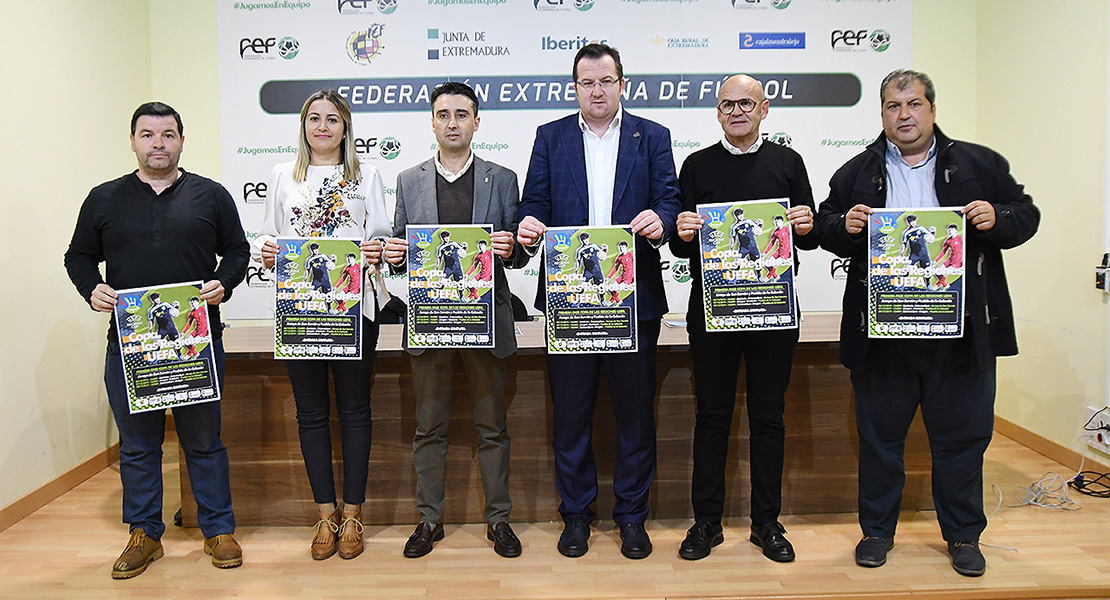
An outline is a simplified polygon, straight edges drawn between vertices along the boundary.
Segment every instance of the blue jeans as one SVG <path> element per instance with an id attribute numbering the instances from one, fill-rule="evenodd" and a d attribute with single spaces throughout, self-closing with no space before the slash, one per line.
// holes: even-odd
<path id="1" fill-rule="evenodd" d="M 128 523 L 131 529 L 142 528 L 151 539 L 159 540 L 166 529 L 163 520 L 162 446 L 165 435 L 165 410 L 156 410 L 131 414 L 118 344 L 112 340 L 107 347 L 104 378 L 110 405 L 120 436 L 120 473 L 123 490 L 123 522 Z M 185 458 L 190 482 L 198 509 L 198 522 L 205 538 L 234 532 L 235 523 L 231 505 L 228 456 L 220 437 L 221 420 L 220 401 L 215 401 L 173 408 L 175 426 Z M 212 343 L 221 391 L 223 386 L 225 359 L 222 339 Z"/>

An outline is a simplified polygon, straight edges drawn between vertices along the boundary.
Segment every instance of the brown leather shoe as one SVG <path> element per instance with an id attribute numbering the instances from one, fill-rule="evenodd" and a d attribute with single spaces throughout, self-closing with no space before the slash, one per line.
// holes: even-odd
<path id="1" fill-rule="evenodd" d="M 503 557 L 510 558 L 514 558 L 520 556 L 522 549 L 521 544 L 508 522 L 503 521 L 491 526 L 487 524 L 487 539 L 494 542 L 494 549 L 497 554 Z"/>
<path id="2" fill-rule="evenodd" d="M 320 519 L 314 527 L 315 534 L 311 544 L 311 557 L 315 560 L 323 560 L 335 554 L 337 550 L 337 531 L 338 533 L 341 517 L 341 509 L 337 507 L 330 516 Z"/>
<path id="3" fill-rule="evenodd" d="M 219 568 L 233 568 L 242 565 L 242 551 L 241 547 L 234 538 L 233 534 L 221 534 L 214 537 L 206 539 L 204 543 L 204 552 L 212 557 L 212 564 Z"/>
<path id="4" fill-rule="evenodd" d="M 149 563 L 162 557 L 164 552 L 160 541 L 149 538 L 143 529 L 137 528 L 131 531 L 129 541 L 123 552 L 113 564 L 112 579 L 124 579 L 134 577 L 144 572 Z"/>
<path id="5" fill-rule="evenodd" d="M 360 507 L 354 517 L 344 517 L 338 531 L 338 552 L 341 559 L 353 559 L 362 553 L 364 549 L 363 532 L 364 528 L 361 519 L 362 511 Z"/>
<path id="6" fill-rule="evenodd" d="M 403 556 L 410 558 L 419 558 L 431 552 L 433 548 L 433 542 L 443 539 L 444 535 L 444 531 L 442 525 L 425 522 L 421 522 L 416 528 L 412 535 L 408 538 L 403 551 Z"/>

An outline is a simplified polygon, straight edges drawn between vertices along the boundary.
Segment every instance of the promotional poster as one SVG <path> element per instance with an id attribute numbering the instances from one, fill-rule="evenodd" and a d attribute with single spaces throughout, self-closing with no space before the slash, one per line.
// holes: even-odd
<path id="1" fill-rule="evenodd" d="M 406 229 L 408 272 L 408 296 L 406 325 L 408 348 L 494 348 L 494 256 L 490 237 L 493 230 L 492 225 L 408 225 Z"/>
<path id="2" fill-rule="evenodd" d="M 132 414 L 140 412 L 219 400 L 220 394 L 206 303 L 199 297 L 202 281 L 186 283 L 119 290 L 115 315 L 130 410 Z"/>
<path id="3" fill-rule="evenodd" d="M 544 235 L 544 261 L 546 276 L 546 307 L 547 349 L 549 353 L 633 352 L 637 350 L 637 317 L 635 271 L 635 243 L 630 228 L 622 226 L 580 228 L 572 227 L 549 228 Z"/>
<path id="4" fill-rule="evenodd" d="M 965 251 L 964 247 L 965 217 L 957 210 L 938 208 L 915 208 L 911 209 L 875 209 L 868 221 L 869 259 L 868 270 L 868 336 L 874 338 L 930 338 L 961 337 L 963 333 Z"/>
<path id="5" fill-rule="evenodd" d="M 357 359 L 361 358 L 362 288 L 364 284 L 360 240 L 328 237 L 297 238 L 283 237 L 276 240 L 280 249 L 275 266 L 275 359 Z"/>
<path id="6" fill-rule="evenodd" d="M 741 331 L 798 328 L 798 314 L 794 283 L 794 263 L 792 229 L 786 214 L 789 199 L 765 200 L 698 205 L 698 212 L 706 220 L 699 234 L 702 274 L 702 292 L 707 332 L 722 331 Z"/>

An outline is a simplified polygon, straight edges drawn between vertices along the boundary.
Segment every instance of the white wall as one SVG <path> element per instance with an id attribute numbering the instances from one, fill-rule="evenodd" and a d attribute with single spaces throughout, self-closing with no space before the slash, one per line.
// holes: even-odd
<path id="1" fill-rule="evenodd" d="M 145 0 L 98 2 L 55 0 L 51 2 L 6 2 L 0 5 L 0 20 L 7 52 L 0 54 L 0 72 L 4 73 L 5 91 L 0 97 L 0 111 L 5 121 L 0 153 L 5 246 L 9 249 L 9 284 L 0 299 L 4 339 L 0 353 L 0 507 L 8 505 L 110 446 L 116 438 L 102 383 L 107 318 L 91 311 L 69 282 L 62 263 L 80 204 L 92 186 L 135 168 L 135 158 L 129 151 L 128 130 L 132 110 L 150 96 L 150 48 L 148 6 Z"/>

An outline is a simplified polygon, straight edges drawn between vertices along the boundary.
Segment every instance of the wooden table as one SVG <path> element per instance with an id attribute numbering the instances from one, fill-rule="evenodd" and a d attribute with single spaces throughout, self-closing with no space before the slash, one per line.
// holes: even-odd
<path id="1" fill-rule="evenodd" d="M 272 359 L 272 323 L 264 322 L 228 327 L 224 337 L 228 356 L 223 405 L 223 440 L 229 449 L 234 507 L 239 525 L 309 525 L 317 518 L 300 452 L 293 398 L 284 366 Z M 858 448 L 849 375 L 837 359 L 838 313 L 809 313 L 804 320 L 786 404 L 787 436 L 782 510 L 788 514 L 856 511 L 856 460 Z M 372 399 L 374 425 L 365 520 L 369 524 L 417 523 L 411 446 L 415 423 L 409 359 L 400 349 L 400 325 L 383 325 L 374 368 Z M 543 321 L 518 322 L 520 350 L 510 358 L 508 423 L 512 442 L 510 482 L 514 521 L 540 522 L 558 519 L 552 455 L 550 403 L 542 345 Z M 663 327 L 660 337 L 657 404 L 658 466 L 651 498 L 651 518 L 692 517 L 689 497 L 695 403 L 685 327 Z M 446 522 L 481 522 L 484 503 L 475 452 L 476 443 L 464 373 L 457 371 L 449 431 Z M 747 414 L 743 407 L 744 382 L 742 374 L 727 467 L 726 517 L 746 517 L 749 509 Z M 615 447 L 615 429 L 611 401 L 603 384 L 595 423 L 594 446 L 601 481 L 597 512 L 608 519 L 613 505 L 611 481 Z M 919 418 L 907 444 L 904 509 L 931 509 L 928 445 Z M 185 472 L 182 467 L 182 512 L 185 525 L 196 525 L 196 512 Z M 333 419 L 333 446 L 339 454 L 338 423 Z"/>

